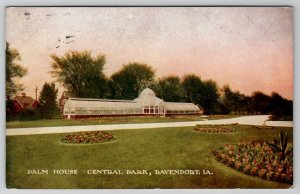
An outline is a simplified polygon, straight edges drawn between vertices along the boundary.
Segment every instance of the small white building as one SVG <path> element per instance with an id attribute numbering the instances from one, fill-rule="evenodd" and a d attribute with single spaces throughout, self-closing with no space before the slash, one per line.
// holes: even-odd
<path id="1" fill-rule="evenodd" d="M 201 114 L 199 107 L 192 103 L 167 102 L 157 97 L 151 89 L 147 88 L 140 93 L 139 97 L 133 100 L 122 100 L 100 99 L 74 98 L 69 98 L 64 105 L 63 112 L 64 118 L 75 118 L 92 117 L 115 116 L 130 116 L 137 115 L 135 116 L 150 115 L 161 115 L 163 116 L 168 115 Z"/>

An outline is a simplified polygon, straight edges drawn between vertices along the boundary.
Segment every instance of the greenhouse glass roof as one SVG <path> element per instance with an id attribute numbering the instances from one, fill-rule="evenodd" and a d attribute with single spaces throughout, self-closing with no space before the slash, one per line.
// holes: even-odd
<path id="1" fill-rule="evenodd" d="M 148 113 L 153 113 L 152 109 L 155 107 L 159 108 L 158 114 L 164 113 L 164 109 L 168 112 L 200 112 L 199 107 L 192 103 L 168 102 L 166 102 L 156 96 L 154 92 L 150 88 L 145 88 L 136 99 L 132 100 L 125 100 L 103 99 L 77 98 L 69 98 L 64 106 L 64 114 L 79 114 L 83 115 L 90 114 L 127 114 L 131 113 L 135 114 Z M 144 111 L 144 109 L 149 109 L 149 111 Z"/>

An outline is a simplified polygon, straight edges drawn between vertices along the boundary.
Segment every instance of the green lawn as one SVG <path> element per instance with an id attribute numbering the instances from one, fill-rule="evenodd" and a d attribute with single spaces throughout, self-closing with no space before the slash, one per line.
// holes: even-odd
<path id="1" fill-rule="evenodd" d="M 60 141 L 66 134 L 31 135 L 25 136 L 7 136 L 7 187 L 12 188 L 132 188 L 288 188 L 292 186 L 249 176 L 232 169 L 216 161 L 212 156 L 211 151 L 216 148 L 225 144 L 232 144 L 237 143 L 241 140 L 246 141 L 253 139 L 271 139 L 278 134 L 279 128 L 273 129 L 261 129 L 251 126 L 232 125 L 231 127 L 235 129 L 235 133 L 223 134 L 202 133 L 194 131 L 192 127 L 147 129 L 125 130 L 111 131 L 118 140 L 106 143 L 79 145 L 71 145 L 65 144 Z M 200 169 L 210 170 L 213 175 L 134 175 L 86 175 L 86 169 L 146 169 L 151 172 L 161 169 Z M 27 175 L 28 169 L 75 169 L 79 170 L 79 175 Z M 292 142 L 292 128 L 280 128 L 289 132 L 289 137 Z"/>
<path id="2" fill-rule="evenodd" d="M 18 128 L 41 127 L 64 126 L 87 125 L 112 124 L 138 123 L 142 123 L 163 122 L 169 122 L 190 121 L 194 121 L 206 119 L 218 119 L 233 118 L 238 116 L 240 115 L 214 115 L 207 117 L 202 117 L 199 115 L 190 115 L 186 116 L 182 116 L 164 117 L 155 117 L 151 116 L 147 117 L 142 117 L 144 116 L 138 117 L 135 116 L 131 117 L 106 117 L 95 119 L 81 120 L 55 119 L 47 120 L 25 121 L 14 121 L 6 122 L 6 128 Z"/>

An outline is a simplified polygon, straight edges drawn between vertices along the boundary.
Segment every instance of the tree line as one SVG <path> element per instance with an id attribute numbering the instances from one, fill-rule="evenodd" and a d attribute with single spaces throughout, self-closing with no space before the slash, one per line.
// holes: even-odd
<path id="1" fill-rule="evenodd" d="M 5 53 L 6 53 L 6 121 L 13 120 L 28 120 L 46 118 L 52 118 L 52 116 L 58 112 L 58 108 L 56 99 L 57 99 L 58 88 L 57 90 L 54 83 L 49 83 L 45 82 L 41 91 L 39 95 L 38 102 L 36 109 L 24 109 L 20 112 L 16 113 L 16 108 L 13 101 L 13 98 L 18 92 L 23 91 L 24 88 L 22 84 L 18 82 L 19 79 L 26 75 L 28 70 L 18 63 L 21 61 L 21 57 L 19 53 L 16 49 L 10 48 L 9 43 L 6 43 Z"/>
<path id="2" fill-rule="evenodd" d="M 271 114 L 277 119 L 292 119 L 293 109 L 293 101 L 284 98 L 277 93 L 273 92 L 270 96 L 258 91 L 248 96 L 237 91 L 233 91 L 228 84 L 220 88 L 214 80 L 203 80 L 199 75 L 193 74 L 188 74 L 181 77 L 174 75 L 157 78 L 153 67 L 147 64 L 135 62 L 131 62 L 123 65 L 121 69 L 110 76 L 105 75 L 104 68 L 106 61 L 105 55 L 92 56 L 91 51 L 69 51 L 63 56 L 51 55 L 52 63 L 51 76 L 58 82 L 63 84 L 72 97 L 87 98 L 99 98 L 122 99 L 131 100 L 137 97 L 141 91 L 147 87 L 151 88 L 156 94 L 160 98 L 166 101 L 175 102 L 191 102 L 202 108 L 205 114 Z M 54 96 L 56 103 L 57 90 L 53 84 L 52 92 L 56 94 Z M 43 96 L 40 94 L 39 102 L 43 102 L 43 98 L 48 98 L 50 95 Z M 16 63 L 7 61 L 7 67 Z M 40 105 L 46 107 L 45 103 L 40 103 Z M 23 75 L 27 71 L 23 70 Z"/>

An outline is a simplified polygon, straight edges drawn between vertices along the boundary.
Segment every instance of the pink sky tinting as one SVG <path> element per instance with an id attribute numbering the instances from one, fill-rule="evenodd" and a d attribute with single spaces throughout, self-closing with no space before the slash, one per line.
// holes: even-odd
<path id="1" fill-rule="evenodd" d="M 156 7 L 148 8 L 71 8 L 63 7 L 41 8 L 21 7 L 17 8 L 6 8 L 6 41 L 20 52 L 22 59 L 21 64 L 28 68 L 28 74 L 20 80 L 24 84 L 26 93 L 34 97 L 34 89 L 36 85 L 40 90 L 45 81 L 50 82 L 54 80 L 49 74 L 51 60 L 49 56 L 53 54 L 61 56 L 69 50 L 91 50 L 93 55 L 102 54 L 106 55 L 107 62 L 105 66 L 105 72 L 108 76 L 119 70 L 123 64 L 136 61 L 146 63 L 154 67 L 157 77 L 172 75 L 197 74 L 203 79 L 214 79 L 221 87 L 225 84 L 229 84 L 232 89 L 237 90 L 248 95 L 255 91 L 262 91 L 269 95 L 273 90 L 286 98 L 293 99 L 293 13 L 292 8 L 274 7 L 210 7 L 160 8 Z M 63 90 L 62 86 L 58 84 L 60 94 Z M 75 36 L 67 38 L 65 36 Z"/>

